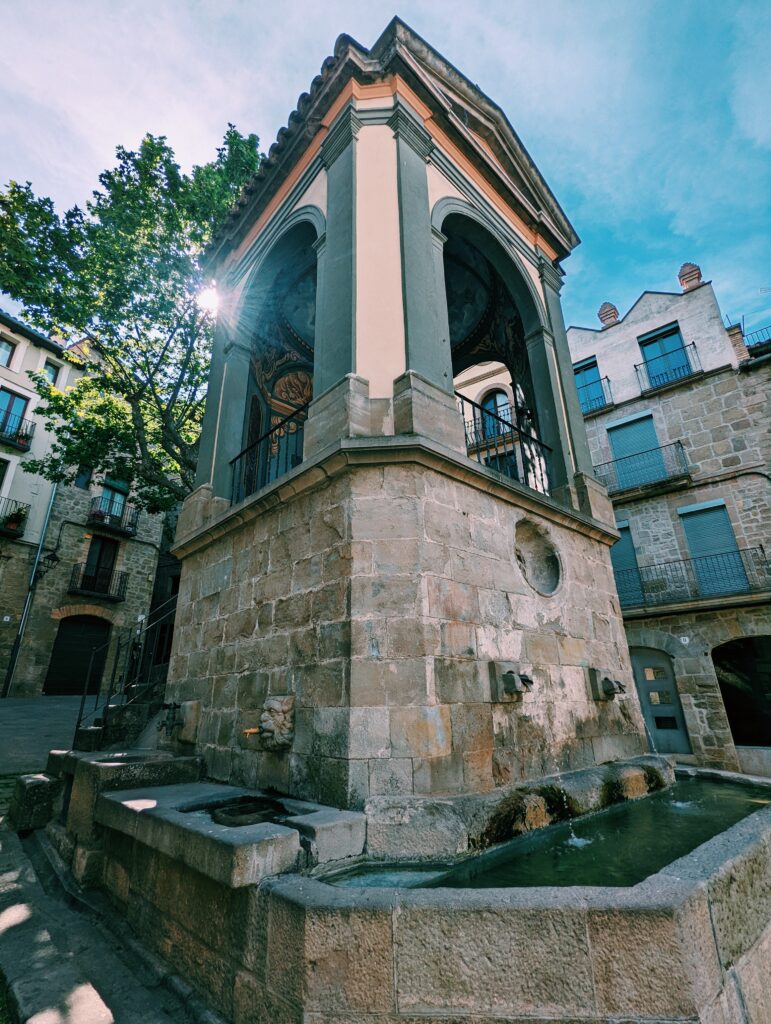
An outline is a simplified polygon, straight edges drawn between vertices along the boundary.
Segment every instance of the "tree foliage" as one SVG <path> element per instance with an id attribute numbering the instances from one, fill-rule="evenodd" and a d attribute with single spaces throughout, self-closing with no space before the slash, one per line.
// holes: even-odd
<path id="1" fill-rule="evenodd" d="M 184 174 L 165 138 L 146 135 L 136 152 L 118 146 L 116 165 L 99 176 L 100 187 L 82 209 L 76 206 L 59 216 L 49 198 L 35 196 L 30 183 L 11 182 L 0 194 L 0 288 L 22 304 L 24 320 L 69 346 L 66 357 L 86 372 L 71 386 L 60 392 L 38 374 L 34 384 L 42 399 L 39 409 L 57 437 L 50 452 L 43 459 L 26 461 L 24 466 L 53 480 L 71 481 L 80 465 L 133 482 L 139 503 L 153 512 L 173 506 L 193 487 L 213 328 L 212 317 L 195 301 L 204 283 L 198 258 L 259 163 L 257 136 L 243 136 L 230 124 L 214 160 Z"/>

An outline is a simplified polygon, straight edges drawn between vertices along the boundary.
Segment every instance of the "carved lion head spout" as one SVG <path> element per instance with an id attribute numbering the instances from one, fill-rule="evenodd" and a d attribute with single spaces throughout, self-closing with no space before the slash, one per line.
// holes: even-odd
<path id="1" fill-rule="evenodd" d="M 295 698 L 291 695 L 282 695 L 268 698 L 263 706 L 260 722 L 260 737 L 264 748 L 270 750 L 278 750 L 290 748 L 294 737 L 294 714 Z"/>

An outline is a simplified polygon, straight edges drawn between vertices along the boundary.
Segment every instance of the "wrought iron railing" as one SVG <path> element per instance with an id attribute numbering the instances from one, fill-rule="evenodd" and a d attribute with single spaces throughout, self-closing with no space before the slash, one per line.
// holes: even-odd
<path id="1" fill-rule="evenodd" d="M 303 462 L 304 425 L 310 403 L 306 403 L 276 424 L 266 433 L 231 460 L 232 474 L 231 504 L 238 503 L 284 475 Z"/>
<path id="2" fill-rule="evenodd" d="M 111 569 L 90 568 L 85 562 L 73 565 L 68 592 L 97 596 L 114 601 L 121 601 L 125 600 L 129 574 Z"/>
<path id="3" fill-rule="evenodd" d="M 551 448 L 530 434 L 516 427 L 516 413 L 509 405 L 492 413 L 456 391 L 464 424 L 466 445 L 468 455 L 483 465 L 544 494 L 550 494 L 549 473 Z"/>
<path id="4" fill-rule="evenodd" d="M 15 538 L 23 535 L 31 506 L 10 498 L 0 499 L 0 535 Z"/>
<path id="5" fill-rule="evenodd" d="M 91 502 L 88 517 L 89 524 L 113 531 L 132 536 L 136 534 L 139 515 L 139 511 L 135 507 L 124 502 L 118 502 L 105 496 L 94 497 Z"/>
<path id="6" fill-rule="evenodd" d="M 673 350 L 665 354 L 647 359 L 643 363 L 635 365 L 639 385 L 642 391 L 652 390 L 691 376 L 702 370 L 696 346 L 692 343 Z"/>
<path id="7" fill-rule="evenodd" d="M 581 410 L 585 415 L 613 404 L 612 390 L 608 376 L 587 383 L 577 387 L 578 394 Z"/>
<path id="8" fill-rule="evenodd" d="M 634 488 L 652 485 L 668 480 L 689 476 L 691 471 L 685 451 L 680 441 L 594 466 L 595 477 L 606 486 L 609 494 Z"/>
<path id="9" fill-rule="evenodd" d="M 0 441 L 26 451 L 30 448 L 35 430 L 36 422 L 11 414 L 0 415 Z"/>
<path id="10" fill-rule="evenodd" d="M 159 674 L 156 670 L 160 648 L 165 651 L 167 664 L 176 611 L 177 595 L 173 596 L 150 612 L 147 618 L 119 632 L 115 640 L 111 639 L 101 646 L 92 649 L 83 688 L 73 743 L 80 727 L 98 724 L 106 726 L 109 714 L 111 720 L 139 702 L 161 701 L 167 673 Z M 112 661 L 108 670 L 102 671 L 98 681 L 94 678 L 96 665 L 105 659 L 112 646 Z M 93 704 L 87 701 L 89 696 L 93 697 Z"/>
<path id="11" fill-rule="evenodd" d="M 747 348 L 751 349 L 764 344 L 771 342 L 771 325 L 769 325 L 744 335 L 744 341 Z"/>
<path id="12" fill-rule="evenodd" d="M 647 566 L 641 566 L 614 571 L 622 608 L 654 606 L 771 590 L 771 569 L 762 546 Z"/>

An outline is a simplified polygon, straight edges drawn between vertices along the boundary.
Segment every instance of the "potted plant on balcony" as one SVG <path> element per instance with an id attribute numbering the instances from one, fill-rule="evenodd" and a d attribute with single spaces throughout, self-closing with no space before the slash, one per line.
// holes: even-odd
<path id="1" fill-rule="evenodd" d="M 3 518 L 1 522 L 3 529 L 13 533 L 19 532 L 23 527 L 28 515 L 28 510 L 22 505 L 17 508 L 7 513 Z"/>

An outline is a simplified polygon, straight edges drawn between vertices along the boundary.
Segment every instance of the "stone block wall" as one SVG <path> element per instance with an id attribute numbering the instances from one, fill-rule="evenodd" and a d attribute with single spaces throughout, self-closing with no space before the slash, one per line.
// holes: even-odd
<path id="1" fill-rule="evenodd" d="M 296 795 L 344 806 L 361 806 L 369 796 L 482 792 L 508 782 L 640 753 L 645 748 L 607 547 L 590 526 L 504 487 L 487 494 L 475 481 L 404 463 L 360 467 L 248 519 L 240 515 L 225 534 L 186 556 L 183 565 L 179 613 L 167 695 L 172 700 L 200 699 L 203 707 L 198 745 L 214 778 L 248 785 L 273 786 Z M 563 576 L 555 593 L 546 597 L 527 582 L 515 550 L 515 525 L 526 518 L 556 546 Z M 290 753 L 261 751 L 259 737 L 243 734 L 258 723 L 266 696 L 291 693 L 296 699 L 295 738 Z M 534 680 L 520 701 L 495 702 L 488 665 L 493 661 L 514 662 Z M 588 666 L 606 669 L 627 685 L 627 695 L 612 702 L 592 701 L 585 671 Z"/>
<path id="2" fill-rule="evenodd" d="M 73 566 L 85 562 L 91 538 L 96 531 L 87 522 L 90 503 L 97 492 L 69 486 L 59 486 L 46 535 L 45 553 L 56 549 L 59 562 L 38 582 L 16 670 L 12 692 L 14 696 L 36 696 L 42 691 L 59 623 L 62 618 L 73 615 L 92 615 L 107 620 L 114 627 L 132 626 L 149 609 L 162 529 L 162 516 L 140 512 L 135 538 L 115 537 L 121 542 L 115 569 L 129 573 L 125 601 L 114 602 L 90 595 L 69 594 L 68 590 Z M 12 542 L 8 546 L 11 551 L 11 562 L 2 569 L 3 605 L 13 609 L 11 630 L 6 623 L 2 634 L 9 650 L 17 629 L 19 616 L 25 600 L 34 551 L 30 546 Z M 6 586 L 6 580 L 11 581 L 15 591 Z M 112 639 L 116 639 L 116 628 L 112 629 Z"/>
<path id="3" fill-rule="evenodd" d="M 714 648 L 724 643 L 744 637 L 769 635 L 768 605 L 750 607 L 727 607 L 721 610 L 700 612 L 696 611 L 674 615 L 657 615 L 629 620 L 624 624 L 629 647 L 645 647 L 666 651 L 673 659 L 673 666 L 693 753 L 699 764 L 738 772 L 740 767 L 711 654 Z"/>

